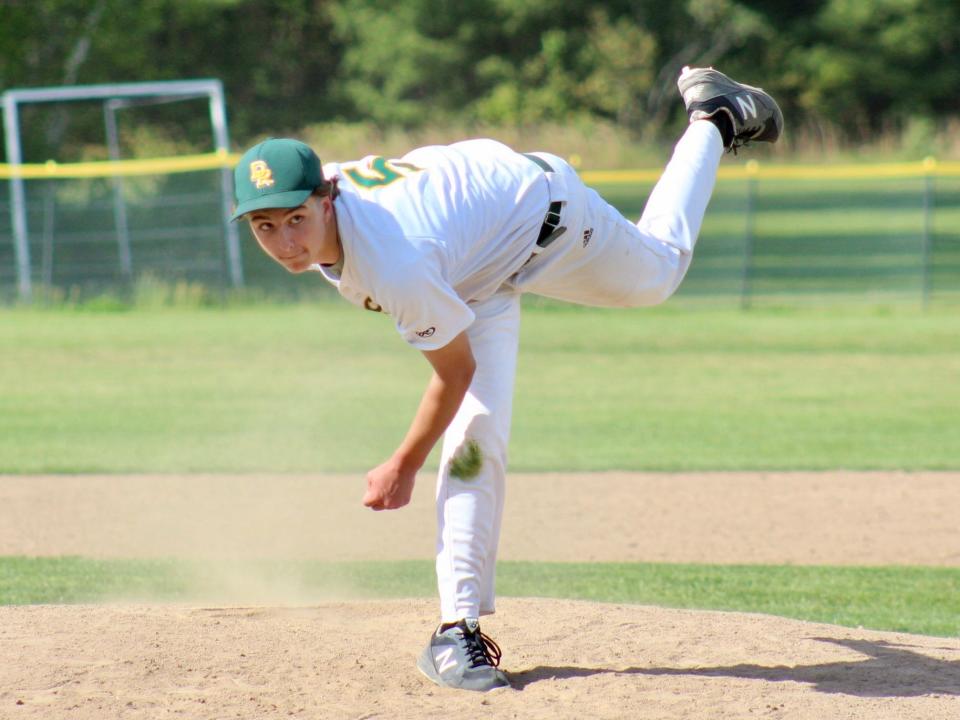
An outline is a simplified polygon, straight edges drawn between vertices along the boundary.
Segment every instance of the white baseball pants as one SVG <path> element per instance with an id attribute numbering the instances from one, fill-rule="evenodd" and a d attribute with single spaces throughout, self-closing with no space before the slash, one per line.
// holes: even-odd
<path id="1" fill-rule="evenodd" d="M 651 194 L 639 223 L 631 223 L 593 191 L 583 185 L 572 168 L 556 155 L 540 154 L 557 172 L 550 174 L 551 199 L 565 202 L 561 222 L 568 230 L 527 265 L 494 296 L 471 305 L 477 317 L 467 332 L 478 365 L 472 383 L 459 411 L 444 435 L 436 495 L 438 528 L 436 566 L 441 604 L 441 623 L 454 622 L 465 617 L 477 617 L 495 612 L 495 568 L 505 491 L 505 480 L 520 321 L 520 295 L 529 292 L 586 305 L 625 307 L 652 305 L 665 301 L 676 290 L 687 271 L 714 184 L 723 148 L 720 134 L 712 123 L 700 120 L 690 125 Z M 470 440 L 477 443 L 484 459 L 477 476 L 465 479 L 450 476 L 451 461 Z"/>

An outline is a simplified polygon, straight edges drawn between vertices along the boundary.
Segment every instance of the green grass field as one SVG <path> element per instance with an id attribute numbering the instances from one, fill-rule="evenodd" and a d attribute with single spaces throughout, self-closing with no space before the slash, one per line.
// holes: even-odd
<path id="1" fill-rule="evenodd" d="M 762 182 L 753 199 L 756 212 L 748 222 L 746 181 L 720 182 L 704 226 L 695 264 L 677 299 L 659 309 L 603 312 L 531 300 L 525 310 L 511 449 L 514 471 L 559 470 L 960 469 L 960 315 L 953 304 L 960 292 L 960 180 L 937 181 L 929 247 L 924 248 L 923 180 L 842 182 Z M 364 472 L 391 451 L 404 432 L 428 374 L 426 363 L 398 339 L 388 319 L 334 302 L 199 309 L 134 309 L 104 297 L 79 309 L 0 309 L 0 473 Z M 499 565 L 498 588 L 505 595 L 539 595 L 759 612 L 857 626 L 945 635 L 960 633 L 960 569 L 513 563 Z M 205 593 L 203 567 L 175 561 L 0 557 L 0 603 L 77 602 L 122 599 L 183 600 Z M 306 564 L 256 568 L 263 580 L 292 582 L 313 597 L 329 591 L 376 597 L 432 596 L 435 592 L 431 562 L 408 563 Z M 313 278 L 291 278 L 245 245 L 245 268 L 252 285 L 269 295 L 315 297 Z M 613 184 L 600 190 L 629 216 L 639 216 L 649 187 Z M 201 304 L 206 296 L 189 287 L 180 304 Z M 114 261 L 112 240 L 103 246 L 104 268 Z M 0 250 L 3 267 L 11 267 L 8 241 Z M 921 311 L 925 285 L 930 305 Z M 6 292 L 12 276 L 0 274 Z"/>
<path id="2" fill-rule="evenodd" d="M 547 304 L 525 308 L 510 460 L 514 470 L 958 469 L 960 456 L 960 315 L 951 311 L 857 307 L 796 310 L 714 310 L 680 303 L 650 310 L 604 311 Z M 427 362 L 401 342 L 387 317 L 325 302 L 309 305 L 191 311 L 88 312 L 0 310 L 0 473 L 249 472 L 361 472 L 381 461 L 402 437 L 428 376 Z"/>
<path id="3" fill-rule="evenodd" d="M 498 564 L 498 593 L 507 596 L 570 598 L 606 602 L 651 604 L 672 607 L 758 612 L 820 622 L 946 636 L 960 634 L 960 568 L 725 566 L 629 563 L 553 563 L 503 562 Z M 82 558 L 32 558 L 0 557 L 0 604 L 59 603 L 143 600 L 216 602 L 223 592 L 210 577 L 222 576 L 224 568 L 177 561 L 95 560 Z M 435 584 L 432 561 L 329 563 L 246 563 L 229 567 L 229 572 L 269 587 L 295 588 L 298 602 L 313 602 L 329 597 L 393 598 L 434 596 Z"/>

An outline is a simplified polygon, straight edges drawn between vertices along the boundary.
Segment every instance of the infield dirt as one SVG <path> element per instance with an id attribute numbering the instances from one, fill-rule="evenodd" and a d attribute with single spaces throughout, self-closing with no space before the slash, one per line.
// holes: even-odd
<path id="1" fill-rule="evenodd" d="M 960 641 L 828 626 L 766 616 L 534 599 L 500 599 L 498 614 L 484 621 L 484 630 L 500 642 L 515 689 L 480 695 L 440 690 L 419 676 L 413 663 L 435 622 L 436 603 L 423 600 L 302 603 L 303 598 L 238 585 L 227 604 L 0 607 L 0 718 L 475 718 L 838 718 L 935 720 L 960 717 Z M 501 550 L 504 559 L 770 563 L 959 565 L 960 556 L 955 509 L 960 506 L 960 475 L 947 473 L 842 473 L 640 475 L 512 476 Z M 422 477 L 410 509 L 378 515 L 360 508 L 361 480 L 356 477 L 57 477 L 0 477 L 0 554 L 114 557 L 266 557 L 340 559 L 420 559 L 432 555 L 433 513 L 431 479 Z"/>

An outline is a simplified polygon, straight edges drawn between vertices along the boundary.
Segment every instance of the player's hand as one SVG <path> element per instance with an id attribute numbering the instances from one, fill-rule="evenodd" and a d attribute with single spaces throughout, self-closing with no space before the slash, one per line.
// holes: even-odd
<path id="1" fill-rule="evenodd" d="M 392 458 L 367 473 L 367 487 L 363 500 L 363 505 L 377 511 L 382 510 L 397 509 L 407 505 L 410 501 L 415 481 L 415 470 L 404 469 L 398 460 Z"/>

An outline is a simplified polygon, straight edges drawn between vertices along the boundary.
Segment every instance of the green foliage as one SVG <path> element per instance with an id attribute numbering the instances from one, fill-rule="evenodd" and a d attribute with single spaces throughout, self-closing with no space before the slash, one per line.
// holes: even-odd
<path id="1" fill-rule="evenodd" d="M 463 45 L 457 35 L 464 27 L 449 22 L 442 12 L 434 16 L 431 6 L 438 3 L 420 2 L 393 3 L 380 0 L 347 0 L 332 7 L 333 26 L 345 43 L 339 86 L 361 116 L 383 126 L 410 126 L 437 120 L 436 112 L 450 111 L 463 101 L 461 84 L 452 82 L 454 92 L 438 93 L 439 89 L 451 84 L 449 79 L 458 75 L 465 61 Z"/>
<path id="2" fill-rule="evenodd" d="M 33 0 L 0 7 L 0 88 L 130 82 L 207 77 L 221 78 L 226 86 L 234 133 L 244 138 L 264 131 L 276 134 L 301 126 L 305 119 L 330 116 L 335 102 L 327 88 L 339 62 L 340 46 L 327 11 L 329 4 L 323 0 L 151 0 L 133 3 L 122 0 Z M 81 158 L 83 145 L 103 141 L 102 113 L 98 104 L 90 103 L 72 107 L 68 114 L 62 105 L 26 108 L 22 119 L 27 160 L 41 161 L 49 157 L 65 160 Z M 195 149 L 209 150 L 209 115 L 203 103 L 179 104 L 123 111 L 136 114 L 139 123 L 180 128 L 179 140 L 193 144 Z"/>
<path id="3" fill-rule="evenodd" d="M 881 130 L 900 126 L 910 118 L 955 115 L 960 107 L 955 89 L 959 71 L 957 51 L 960 47 L 960 7 L 952 0 L 874 0 L 870 3 L 851 0 L 828 0 L 800 21 L 795 35 L 780 35 L 768 60 L 781 62 L 785 70 L 782 87 L 791 105 L 815 122 L 840 124 L 851 137 L 864 138 Z"/>
<path id="4" fill-rule="evenodd" d="M 0 4 L 0 88 L 214 76 L 225 80 L 235 134 L 245 142 L 263 134 L 283 134 L 313 123 L 346 120 L 409 128 L 468 122 L 517 126 L 587 117 L 604 119 L 649 138 L 660 137 L 682 117 L 674 83 L 682 64 L 712 65 L 773 91 L 787 112 L 791 137 L 801 127 L 835 128 L 842 137 L 863 141 L 920 117 L 939 123 L 960 112 L 960 8 L 954 0 L 820 0 L 808 3 L 761 0 L 689 0 L 685 2 L 513 0 L 447 2 L 438 0 L 193 0 L 36 0 Z M 91 105 L 88 113 L 60 108 L 26 110 L 28 158 L 65 157 L 100 139 L 98 110 Z M 204 142 L 205 111 L 198 107 L 136 109 L 139 124 L 179 127 L 179 141 Z"/>
<path id="5" fill-rule="evenodd" d="M 848 626 L 953 637 L 960 631 L 960 569 L 948 568 L 890 567 L 717 566 L 682 564 L 613 563 L 549 563 L 498 562 L 497 590 L 504 596 L 552 597 L 675 607 L 755 612 Z M 126 600 L 270 602 L 270 587 L 295 588 L 301 603 L 334 598 L 428 597 L 436 593 L 432 561 L 330 563 L 326 562 L 268 562 L 204 563 L 169 560 L 100 560 L 77 557 L 28 558 L 0 556 L 0 604 L 69 603 Z M 223 578 L 245 578 L 245 587 L 264 587 L 239 593 Z"/>

